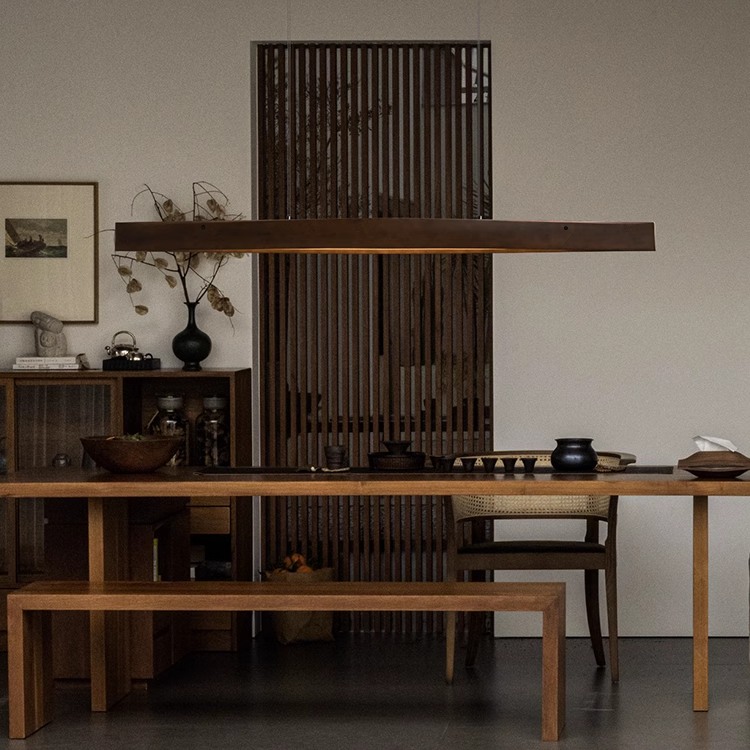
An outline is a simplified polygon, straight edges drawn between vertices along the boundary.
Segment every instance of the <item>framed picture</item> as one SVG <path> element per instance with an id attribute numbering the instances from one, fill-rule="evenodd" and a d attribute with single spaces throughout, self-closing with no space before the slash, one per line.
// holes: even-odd
<path id="1" fill-rule="evenodd" d="M 66 323 L 94 323 L 98 321 L 98 182 L 45 183 L 27 182 L 0 182 L 0 222 L 4 229 L 5 240 L 0 252 L 0 323 L 28 323 L 33 310 L 45 312 Z"/>

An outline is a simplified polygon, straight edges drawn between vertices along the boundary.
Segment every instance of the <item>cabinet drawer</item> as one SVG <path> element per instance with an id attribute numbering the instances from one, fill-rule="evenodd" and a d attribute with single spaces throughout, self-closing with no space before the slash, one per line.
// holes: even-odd
<path id="1" fill-rule="evenodd" d="M 231 530 L 231 524 L 230 507 L 225 507 L 206 506 L 204 507 L 190 507 L 191 534 L 229 534 Z"/>

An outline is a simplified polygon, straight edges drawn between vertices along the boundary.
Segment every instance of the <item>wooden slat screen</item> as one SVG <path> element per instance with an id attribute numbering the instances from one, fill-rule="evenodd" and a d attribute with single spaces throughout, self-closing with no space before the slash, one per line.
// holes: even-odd
<path id="1" fill-rule="evenodd" d="M 490 442 L 491 259 L 489 255 L 264 255 L 260 256 L 261 320 L 261 451 L 264 466 L 323 466 L 325 445 L 345 444 L 353 466 L 368 466 L 368 452 L 383 450 L 382 438 L 411 439 L 411 448 L 431 455 L 488 449 Z M 472 43 L 428 44 L 372 44 L 270 44 L 258 46 L 260 219 L 392 216 L 475 218 L 491 216 L 489 132 L 489 45 Z M 268 565 L 294 550 L 310 552 L 321 565 L 334 567 L 338 580 L 442 580 L 444 575 L 444 527 L 442 499 L 421 497 L 270 499 L 264 501 L 263 557 Z M 358 630 L 429 632 L 442 629 L 442 618 L 431 613 L 355 613 L 343 626 Z"/>

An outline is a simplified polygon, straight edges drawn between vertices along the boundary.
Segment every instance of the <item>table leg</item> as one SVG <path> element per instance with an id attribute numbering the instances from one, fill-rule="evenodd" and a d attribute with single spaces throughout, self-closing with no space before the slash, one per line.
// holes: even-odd
<path id="1" fill-rule="evenodd" d="M 693 705 L 694 711 L 708 711 L 708 622 L 709 618 L 708 603 L 708 496 L 695 496 L 693 507 Z"/>
<path id="2" fill-rule="evenodd" d="M 131 686 L 129 612 L 90 612 L 91 656 L 91 711 L 106 711 L 130 692 Z M 96 582 L 111 580 L 128 580 L 128 502 L 126 498 L 88 498 L 89 581 Z"/>

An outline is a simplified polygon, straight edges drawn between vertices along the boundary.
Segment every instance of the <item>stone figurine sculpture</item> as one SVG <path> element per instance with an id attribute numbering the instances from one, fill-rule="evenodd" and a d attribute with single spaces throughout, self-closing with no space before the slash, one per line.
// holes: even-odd
<path id="1" fill-rule="evenodd" d="M 30 318 L 35 330 L 35 339 L 36 355 L 42 357 L 67 356 L 67 345 L 66 338 L 63 332 L 63 322 L 45 312 L 33 311 Z"/>

